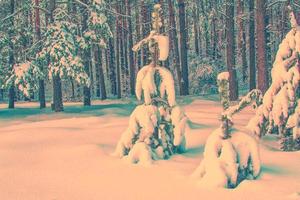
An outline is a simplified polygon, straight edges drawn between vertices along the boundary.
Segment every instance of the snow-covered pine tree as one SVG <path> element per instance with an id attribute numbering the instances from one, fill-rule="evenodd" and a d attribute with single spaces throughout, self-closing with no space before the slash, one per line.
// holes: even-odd
<path id="1" fill-rule="evenodd" d="M 260 163 L 258 145 L 255 139 L 243 132 L 232 129 L 233 121 L 231 117 L 253 102 L 256 106 L 260 104 L 263 96 L 259 90 L 253 90 L 244 97 L 241 100 L 236 106 L 230 106 L 229 97 L 229 73 L 227 72 L 219 73 L 218 80 L 219 91 L 223 108 L 223 112 L 221 118 L 222 122 L 221 127 L 215 130 L 207 139 L 204 151 L 204 158 L 197 169 L 195 171 L 192 176 L 193 178 L 200 179 L 200 185 L 207 187 L 220 187 L 231 188 L 235 186 L 245 179 L 252 179 L 257 177 L 260 171 Z"/>
<path id="2" fill-rule="evenodd" d="M 248 127 L 254 135 L 261 137 L 268 133 L 274 133 L 280 136 L 281 149 L 287 151 L 293 150 L 294 148 L 295 141 L 299 141 L 299 137 L 293 138 L 291 129 L 296 128 L 287 126 L 287 122 L 293 117 L 293 113 L 297 113 L 296 109 L 297 107 L 297 96 L 296 92 L 298 88 L 300 78 L 299 71 L 300 62 L 299 58 L 300 48 L 300 27 L 296 20 L 293 12 L 291 10 L 290 15 L 292 29 L 287 34 L 280 45 L 274 62 L 271 74 L 272 76 L 272 84 L 263 97 L 263 104 L 259 106 L 254 117 L 248 122 Z M 299 123 L 294 123 L 294 127 L 298 128 Z"/>
<path id="3" fill-rule="evenodd" d="M 127 160 L 132 163 L 137 163 L 148 164 L 157 159 L 165 159 L 175 153 L 185 151 L 185 130 L 187 118 L 182 109 L 177 104 L 175 98 L 175 92 L 173 75 L 169 70 L 158 65 L 158 61 L 162 61 L 167 59 L 169 50 L 168 47 L 168 37 L 161 35 L 160 30 L 162 24 L 160 15 L 161 11 L 161 4 L 156 4 L 152 13 L 153 29 L 148 37 L 144 39 L 134 46 L 132 50 L 137 51 L 143 44 L 148 44 L 152 57 L 152 62 L 141 69 L 137 75 L 135 92 L 138 100 L 145 102 L 136 107 L 130 117 L 128 128 L 124 131 L 117 145 L 114 155 Z"/>
<path id="4" fill-rule="evenodd" d="M 64 8 L 57 8 L 55 11 L 54 22 L 48 26 L 48 30 L 45 34 L 45 42 L 42 50 L 36 54 L 35 58 L 30 61 L 26 61 L 23 63 L 19 63 L 14 66 L 13 72 L 6 82 L 6 85 L 15 84 L 27 97 L 31 91 L 32 93 L 38 89 L 38 82 L 39 78 L 49 76 L 50 79 L 57 76 L 62 79 L 65 78 L 72 78 L 80 84 L 85 85 L 89 85 L 89 76 L 85 73 L 81 58 L 78 55 L 79 43 L 76 37 L 77 26 L 69 20 L 64 19 L 68 19 L 66 11 Z M 41 70 L 44 65 L 49 66 L 45 69 Z"/>
<path id="5" fill-rule="evenodd" d="M 82 16 L 81 36 L 78 36 L 77 39 L 79 43 L 80 51 L 81 58 L 84 64 L 85 72 L 90 75 L 91 56 L 91 50 L 93 49 L 106 48 L 106 41 L 113 35 L 107 22 L 107 18 L 104 13 L 105 5 L 105 1 L 99 0 L 93 0 L 91 1 L 83 1 L 84 9 L 83 7 L 82 12 L 83 18 Z M 84 105 L 87 106 L 91 105 L 91 92 L 89 86 L 84 86 Z"/>
<path id="6" fill-rule="evenodd" d="M 44 78 L 44 74 L 40 69 L 40 68 L 33 63 L 29 62 L 24 62 L 26 63 L 15 64 L 13 68 L 13 70 L 11 76 L 7 79 L 5 84 L 6 86 L 15 85 L 17 89 L 19 89 L 26 97 L 30 97 L 30 94 L 32 94 L 38 90 L 38 81 L 42 78 Z"/>

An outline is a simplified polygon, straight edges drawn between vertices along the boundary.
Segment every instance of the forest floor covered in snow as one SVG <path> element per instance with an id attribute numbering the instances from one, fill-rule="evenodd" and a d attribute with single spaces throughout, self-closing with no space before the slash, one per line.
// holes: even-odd
<path id="1" fill-rule="evenodd" d="M 126 100 L 122 101 L 110 100 L 101 102 L 97 101 L 89 108 L 84 108 L 79 104 L 66 104 L 64 113 L 53 113 L 48 109 L 40 111 L 37 103 L 18 103 L 16 110 L 8 110 L 4 104 L 0 104 L 0 200 L 68 200 L 145 199 L 241 199 L 300 199 L 300 152 L 279 152 L 276 136 L 266 136 L 260 144 L 262 165 L 262 172 L 257 180 L 244 181 L 234 189 L 204 189 L 189 177 L 198 166 L 203 157 L 204 144 L 209 134 L 219 126 L 219 115 L 221 111 L 220 102 L 198 97 L 190 97 L 178 101 L 184 108 L 191 122 L 187 135 L 187 151 L 180 155 L 173 156 L 168 160 L 157 161 L 151 166 L 133 165 L 111 156 L 120 137 L 127 125 L 129 116 L 135 105 L 134 101 Z M 255 112 L 248 107 L 234 118 L 236 127 L 243 130 L 249 119 Z"/>

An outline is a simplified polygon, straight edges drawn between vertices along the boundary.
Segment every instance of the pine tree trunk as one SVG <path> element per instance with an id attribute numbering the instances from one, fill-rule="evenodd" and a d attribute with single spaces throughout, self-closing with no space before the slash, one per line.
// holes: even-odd
<path id="1" fill-rule="evenodd" d="M 208 3 L 204 1 L 200 1 L 201 10 L 202 14 L 204 17 L 204 28 L 203 26 L 204 31 L 205 47 L 205 55 L 206 57 L 210 57 L 211 56 L 210 49 L 210 44 L 208 28 L 208 21 L 209 21 L 208 17 L 208 13 L 205 9 L 205 4 L 203 3 Z"/>
<path id="2" fill-rule="evenodd" d="M 189 88 L 188 71 L 187 52 L 188 52 L 187 43 L 187 33 L 185 17 L 185 4 L 184 0 L 178 0 L 179 14 L 179 18 L 180 38 L 180 62 L 182 73 L 182 78 L 183 82 L 182 84 L 183 92 L 182 90 L 183 95 L 188 95 L 189 93 Z"/>
<path id="3" fill-rule="evenodd" d="M 83 55 L 84 66 L 86 74 L 90 75 L 90 62 L 91 54 L 90 56 L 91 50 L 89 47 L 88 49 L 84 50 Z M 83 88 L 83 102 L 84 106 L 90 106 L 91 104 L 91 91 L 90 87 L 85 85 Z M 88 12 L 87 8 L 83 8 L 82 19 L 82 33 L 83 33 L 89 28 L 87 27 L 88 21 Z M 83 3 L 87 4 L 87 0 L 84 0 Z"/>
<path id="4" fill-rule="evenodd" d="M 70 79 L 71 86 L 71 90 L 72 94 L 71 93 L 72 96 L 71 97 L 72 101 L 75 101 L 75 87 L 73 79 Z"/>
<path id="5" fill-rule="evenodd" d="M 249 87 L 250 91 L 256 88 L 256 68 L 255 49 L 255 30 L 254 11 L 254 0 L 249 0 L 249 11 L 250 15 L 249 24 Z"/>
<path id="6" fill-rule="evenodd" d="M 39 0 L 35 0 L 35 6 L 38 6 L 35 9 L 35 26 L 36 36 L 36 40 L 39 41 L 41 40 L 41 33 L 40 24 L 40 20 L 39 5 Z M 39 95 L 40 107 L 41 109 L 46 108 L 45 91 L 45 84 L 43 79 L 40 79 L 39 82 Z"/>
<path id="7" fill-rule="evenodd" d="M 95 53 L 95 65 L 97 69 L 99 72 L 99 83 L 98 81 L 97 85 L 100 86 L 100 96 L 101 100 L 103 100 L 107 98 L 106 90 L 105 87 L 105 83 L 103 70 L 102 59 L 101 60 L 102 56 L 102 53 L 99 46 L 97 45 L 95 48 L 94 55 Z"/>
<path id="8" fill-rule="evenodd" d="M 121 19 L 122 23 L 121 29 L 122 31 L 121 48 L 122 46 L 121 53 L 121 60 L 123 72 L 122 71 L 123 76 L 123 80 L 124 86 L 123 84 L 124 94 L 126 94 L 126 95 L 130 93 L 130 80 L 129 76 L 128 55 L 128 38 L 127 21 L 124 17 Z M 126 6 L 124 5 L 122 5 L 121 13 L 124 14 L 126 14 Z"/>
<path id="9" fill-rule="evenodd" d="M 116 18 L 116 32 L 115 47 L 116 67 L 117 83 L 116 87 L 117 91 L 117 98 L 121 98 L 121 81 L 120 58 L 120 41 L 121 37 L 120 26 L 120 18 L 118 15 Z M 116 5 L 116 11 L 119 12 L 120 10 L 119 5 Z"/>
<path id="10" fill-rule="evenodd" d="M 239 59 L 241 60 L 242 68 L 242 76 L 244 83 L 247 79 L 247 71 L 248 67 L 247 67 L 246 48 L 246 35 L 245 35 L 243 18 L 244 12 L 244 0 L 238 0 L 237 3 L 237 22 L 239 31 L 238 34 L 238 51 Z"/>
<path id="11" fill-rule="evenodd" d="M 145 38 L 149 35 L 150 31 L 150 26 L 149 21 L 150 23 L 149 15 L 149 11 L 146 4 L 145 6 L 145 4 L 144 0 L 141 0 L 141 7 L 142 25 L 142 37 Z M 150 56 L 150 54 L 147 47 L 143 46 L 141 50 L 142 60 L 142 66 L 143 66 L 147 65 L 148 61 L 148 59 Z"/>
<path id="12" fill-rule="evenodd" d="M 176 71 L 177 78 L 179 86 L 179 94 L 182 95 L 183 95 L 183 90 L 181 81 L 182 79 L 181 71 L 180 66 L 180 60 L 179 49 L 177 31 L 175 17 L 175 13 L 173 4 L 172 0 L 168 0 L 169 18 L 169 24 L 170 50 L 173 51 L 173 64 Z"/>
<path id="13" fill-rule="evenodd" d="M 53 102 L 51 106 L 52 108 L 55 112 L 59 112 L 63 111 L 63 104 L 62 95 L 61 80 L 59 76 L 60 75 L 54 75 L 52 76 L 53 86 Z M 50 23 L 54 23 L 54 16 L 53 16 L 56 4 L 56 0 L 50 0 L 49 4 L 50 16 Z"/>
<path id="14" fill-rule="evenodd" d="M 129 2 L 129 0 L 125 0 L 126 11 L 126 15 L 131 17 L 127 17 L 128 39 L 128 43 L 129 61 L 129 66 L 130 84 L 130 91 L 131 95 L 134 95 L 135 93 L 135 74 L 134 57 L 132 49 L 133 45 L 132 23 L 131 16 L 131 6 Z"/>
<path id="15" fill-rule="evenodd" d="M 267 50 L 266 38 L 266 34 L 265 30 L 266 28 L 265 21 L 265 17 L 266 9 L 265 0 L 256 0 L 256 38 L 257 56 L 257 60 L 258 80 L 257 82 L 258 86 L 258 90 L 259 88 L 263 93 L 263 94 L 267 91 L 268 87 L 268 82 L 267 59 L 267 55 L 266 48 Z"/>
<path id="16" fill-rule="evenodd" d="M 198 29 L 198 40 L 199 52 L 199 56 L 202 57 L 202 51 L 203 53 L 202 49 L 203 51 L 202 44 L 202 31 L 200 23 L 199 22 Z M 200 20 L 200 5 L 198 2 L 196 5 L 197 10 L 196 14 L 197 12 L 196 19 L 199 20 Z"/>
<path id="17" fill-rule="evenodd" d="M 199 49 L 199 43 L 198 38 L 199 40 L 198 25 L 197 10 L 196 4 L 193 8 L 193 20 L 194 36 L 194 41 L 195 51 L 198 56 L 200 55 L 199 52 L 200 52 Z"/>
<path id="18" fill-rule="evenodd" d="M 235 62 L 235 48 L 234 27 L 234 0 L 227 0 L 226 9 L 226 17 L 227 15 L 226 22 L 226 38 L 227 42 L 226 53 L 226 61 L 228 69 L 230 76 L 229 82 L 230 92 L 230 100 L 234 101 L 238 99 L 238 86 L 236 73 Z"/>
<path id="19" fill-rule="evenodd" d="M 15 106 L 15 89 L 14 85 L 13 85 L 9 87 L 8 96 L 9 99 L 8 106 L 9 109 L 13 109 Z M 14 55 L 14 47 L 12 42 L 10 42 L 9 47 L 10 45 L 9 58 L 9 65 L 13 68 L 15 60 Z M 14 0 L 10 0 L 10 14 L 13 15 L 14 14 L 15 6 L 15 2 Z M 14 26 L 14 18 L 12 15 L 11 19 L 11 26 Z M 10 30 L 9 32 L 9 38 L 12 38 L 12 34 L 13 34 Z"/>
<path id="20" fill-rule="evenodd" d="M 212 56 L 213 60 L 216 60 L 218 58 L 217 41 L 218 43 L 217 32 L 217 4 L 216 0 L 212 0 L 214 1 L 211 1 L 211 6 L 210 10 L 213 9 L 213 11 L 211 17 L 212 17 L 211 24 L 211 34 L 212 52 Z"/>
<path id="21" fill-rule="evenodd" d="M 2 89 L 0 89 L 0 101 L 3 101 L 4 99 L 4 90 Z"/>
<path id="22" fill-rule="evenodd" d="M 113 95 L 117 95 L 117 85 L 116 68 L 115 51 L 114 46 L 114 42 L 112 38 L 110 38 L 108 42 L 108 49 L 106 50 L 108 55 L 109 73 L 109 76 L 111 84 L 111 92 Z"/>
<path id="23" fill-rule="evenodd" d="M 59 76 L 60 75 L 54 75 L 52 76 L 53 84 L 53 101 L 52 110 L 54 110 L 56 112 L 60 112 L 64 110 L 63 108 L 62 93 L 61 80 Z"/>
<path id="24" fill-rule="evenodd" d="M 135 20 L 136 37 L 136 41 L 140 41 L 141 40 L 140 19 L 140 14 L 139 7 L 137 6 L 135 6 L 135 18 L 136 22 Z M 135 64 L 138 68 L 139 70 L 141 67 L 141 52 L 139 51 L 137 52 L 136 53 L 135 60 Z"/>

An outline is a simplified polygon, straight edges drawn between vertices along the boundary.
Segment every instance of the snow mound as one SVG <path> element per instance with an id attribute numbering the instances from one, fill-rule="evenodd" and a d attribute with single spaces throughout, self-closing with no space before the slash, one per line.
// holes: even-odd
<path id="1" fill-rule="evenodd" d="M 255 178 L 259 175 L 260 169 L 260 162 L 258 150 L 258 145 L 255 139 L 245 133 L 238 131 L 232 133 L 230 138 L 224 140 L 221 127 L 212 133 L 207 140 L 205 147 L 204 154 L 204 158 L 198 167 L 192 175 L 192 177 L 196 179 L 200 179 L 199 184 L 206 187 L 215 187 L 230 188 L 234 187 L 238 184 L 245 179 L 251 179 Z"/>

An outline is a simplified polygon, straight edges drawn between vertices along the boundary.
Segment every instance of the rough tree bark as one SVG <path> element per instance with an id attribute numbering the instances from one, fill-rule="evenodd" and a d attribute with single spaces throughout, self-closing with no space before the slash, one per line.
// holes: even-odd
<path id="1" fill-rule="evenodd" d="M 189 88 L 188 71 L 187 52 L 188 52 L 187 45 L 187 33 L 185 17 L 185 1 L 183 0 L 178 0 L 179 14 L 179 19 L 180 39 L 180 61 L 182 73 L 182 94 L 184 95 L 188 95 L 189 93 Z"/>
<path id="2" fill-rule="evenodd" d="M 198 21 L 197 14 L 198 16 L 197 11 L 198 13 L 196 5 L 194 5 L 193 10 L 193 20 L 194 36 L 194 45 L 196 54 L 199 56 L 200 55 L 199 51 L 200 53 L 199 46 L 199 34 L 198 29 L 199 31 L 198 25 Z"/>
<path id="3" fill-rule="evenodd" d="M 90 53 L 91 53 L 90 47 L 83 52 L 83 61 L 86 74 L 90 75 L 90 61 L 89 61 L 91 57 Z M 83 88 L 83 102 L 84 106 L 90 106 L 91 104 L 91 91 L 90 87 L 85 85 Z M 84 33 L 88 28 L 88 12 L 87 8 L 81 8 L 83 9 L 82 16 L 82 33 Z M 83 3 L 87 4 L 87 0 L 83 0 Z"/>
<path id="4" fill-rule="evenodd" d="M 35 0 L 35 7 L 36 5 L 35 12 L 35 27 L 36 37 L 36 41 L 41 41 L 41 35 L 40 22 L 40 18 L 39 5 L 39 0 Z M 40 79 L 39 82 L 39 95 L 40 107 L 41 109 L 46 107 L 45 92 L 45 84 L 43 79 Z"/>
<path id="5" fill-rule="evenodd" d="M 127 17 L 127 21 L 128 37 L 128 43 L 129 61 L 129 66 L 130 84 L 130 91 L 131 95 L 134 95 L 135 93 L 135 74 L 134 57 L 132 49 L 133 45 L 133 39 L 132 28 L 131 11 L 131 6 L 129 2 L 129 0 L 125 0 L 126 11 L 126 15 L 131 17 Z"/>
<path id="6" fill-rule="evenodd" d="M 182 77 L 181 73 L 180 64 L 179 50 L 176 24 L 175 17 L 175 13 L 173 4 L 172 0 L 168 0 L 169 18 L 169 26 L 170 48 L 172 52 L 173 50 L 173 56 L 172 54 L 174 69 L 175 67 L 178 82 L 179 86 L 179 94 L 182 95 L 183 93 L 182 82 L 181 84 Z"/>
<path id="7" fill-rule="evenodd" d="M 235 64 L 235 48 L 234 27 L 234 0 L 227 0 L 226 9 L 226 17 L 227 15 L 226 22 L 226 38 L 227 42 L 226 53 L 226 61 L 229 73 L 230 73 L 229 86 L 230 84 L 230 100 L 234 101 L 238 99 L 238 87 L 236 71 Z"/>
<path id="8" fill-rule="evenodd" d="M 14 85 L 13 85 L 9 87 L 8 95 L 9 99 L 8 106 L 9 109 L 13 109 L 15 106 L 15 89 Z M 14 55 L 14 46 L 12 42 L 9 43 L 10 48 L 9 55 L 9 65 L 13 68 L 15 60 Z M 12 0 L 10 2 L 10 14 L 12 15 L 11 20 L 11 25 L 13 28 L 14 24 L 14 18 L 13 16 L 15 8 L 15 2 L 16 1 Z M 13 34 L 13 29 L 9 30 L 9 38 L 12 38 Z"/>
<path id="9" fill-rule="evenodd" d="M 120 35 L 120 17 L 118 16 L 116 16 L 116 28 L 115 45 L 115 49 L 116 67 L 117 83 L 116 88 L 117 94 L 117 98 L 121 98 L 121 78 L 120 61 Z M 116 11 L 119 12 L 120 10 L 119 5 L 116 5 Z"/>
<path id="10" fill-rule="evenodd" d="M 111 92 L 113 95 L 117 95 L 117 85 L 116 68 L 115 51 L 114 46 L 114 42 L 112 38 L 110 38 L 108 42 L 108 47 L 106 51 L 106 52 L 108 55 L 109 73 L 109 77 L 111 84 Z"/>
<path id="11" fill-rule="evenodd" d="M 59 112 L 63 111 L 63 105 L 62 94 L 61 79 L 59 75 L 54 75 L 52 76 L 53 86 L 53 99 L 52 110 L 56 111 L 54 112 Z M 56 4 L 56 1 L 54 0 L 50 0 L 49 4 L 50 16 L 50 23 L 53 23 L 54 21 L 54 16 L 53 16 Z"/>
<path id="12" fill-rule="evenodd" d="M 263 94 L 267 91 L 268 87 L 268 80 L 267 61 L 267 54 L 266 50 L 267 46 L 266 41 L 266 31 L 265 33 L 266 26 L 265 21 L 266 5 L 266 1 L 264 0 L 256 0 L 256 38 L 257 58 L 257 69 L 258 73 L 257 88 L 261 90 Z"/>
<path id="13" fill-rule="evenodd" d="M 237 22 L 239 31 L 238 34 L 238 52 L 239 58 L 241 62 L 242 68 L 242 76 L 244 83 L 247 79 L 247 75 L 248 76 L 247 72 L 248 68 L 246 51 L 246 36 L 244 28 L 244 18 L 243 20 L 244 14 L 244 0 L 238 0 L 237 3 Z"/>
<path id="14" fill-rule="evenodd" d="M 254 0 L 249 0 L 249 22 L 249 62 L 249 87 L 250 91 L 256 88 L 256 69 L 255 50 L 255 30 L 254 11 Z"/>
<path id="15" fill-rule="evenodd" d="M 100 92 L 100 99 L 103 100 L 107 98 L 106 90 L 105 87 L 105 83 L 103 70 L 102 59 L 102 53 L 100 48 L 99 45 L 96 45 L 94 53 L 95 61 L 95 66 L 97 69 L 99 74 L 97 85 L 99 86 Z"/>

